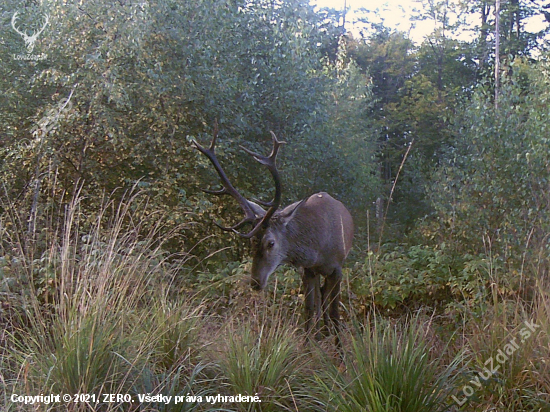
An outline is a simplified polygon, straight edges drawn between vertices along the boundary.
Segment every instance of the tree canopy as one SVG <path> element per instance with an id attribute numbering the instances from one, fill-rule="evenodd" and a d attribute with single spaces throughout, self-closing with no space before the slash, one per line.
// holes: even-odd
<path id="1" fill-rule="evenodd" d="M 105 1 L 24 3 L 8 0 L 0 9 L 6 31 L 0 49 L 4 64 L 0 67 L 3 96 L 0 118 L 3 128 L 0 146 L 0 175 L 5 193 L 24 222 L 50 218 L 63 213 L 64 205 L 76 192 L 86 196 L 82 206 L 92 219 L 106 194 L 121 193 L 136 184 L 152 197 L 143 211 L 144 220 L 158 212 L 169 215 L 174 227 L 182 224 L 188 227 L 178 247 L 191 247 L 212 232 L 212 219 L 238 220 L 236 205 L 206 196 L 199 189 L 217 184 L 209 165 L 192 149 L 191 140 L 207 141 L 216 122 L 220 130 L 219 157 L 239 188 L 249 197 L 270 198 L 272 190 L 269 174 L 240 151 L 239 144 L 256 151 L 267 151 L 270 130 L 288 143 L 280 157 L 286 204 L 320 190 L 328 190 L 350 207 L 360 228 L 376 237 L 382 211 L 393 234 L 411 233 L 438 214 L 447 199 L 434 201 L 444 170 L 465 172 L 473 164 L 455 160 L 464 144 L 473 107 L 494 90 L 495 37 L 494 3 L 485 1 L 467 2 L 435 1 L 421 2 L 413 21 L 430 21 L 435 30 L 418 44 L 407 33 L 364 20 L 372 28 L 359 36 L 345 31 L 339 11 L 316 8 L 304 0 L 254 1 L 219 0 L 116 2 Z M 500 38 L 505 102 L 517 95 L 523 111 L 533 83 L 543 81 L 533 75 L 545 62 L 544 36 L 547 30 L 531 33 L 525 23 L 532 15 L 547 13 L 545 5 L 513 0 L 502 1 Z M 469 41 L 457 37 L 473 19 L 478 22 Z M 37 33 L 31 57 L 21 32 Z M 39 237 L 37 224 L 22 224 L 21 230 Z"/>

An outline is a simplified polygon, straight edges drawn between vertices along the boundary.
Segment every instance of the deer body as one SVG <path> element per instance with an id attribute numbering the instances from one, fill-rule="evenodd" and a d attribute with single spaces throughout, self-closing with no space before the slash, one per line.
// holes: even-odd
<path id="1" fill-rule="evenodd" d="M 235 232 L 252 240 L 252 248 L 253 258 L 251 274 L 251 286 L 258 290 L 264 289 L 271 274 L 282 264 L 289 264 L 305 270 L 302 276 L 306 318 L 305 326 L 306 332 L 310 332 L 313 326 L 317 335 L 321 317 L 324 318 L 325 325 L 335 332 L 338 345 L 340 286 L 342 275 L 342 265 L 351 248 L 354 230 L 352 217 L 343 204 L 326 193 L 318 193 L 278 211 L 281 198 L 281 185 L 275 159 L 279 148 L 285 142 L 280 142 L 272 132 L 273 150 L 270 156 L 265 157 L 244 149 L 258 161 L 266 166 L 271 173 L 275 183 L 275 196 L 271 202 L 259 202 L 270 209 L 266 211 L 258 204 L 245 199 L 231 184 L 215 156 L 214 150 L 217 134 L 216 128 L 211 146 L 207 149 L 194 142 L 196 147 L 209 158 L 219 175 L 223 188 L 218 191 L 206 191 L 217 195 L 229 194 L 237 200 L 245 213 L 245 219 L 232 227 L 222 229 Z M 248 223 L 254 224 L 253 229 L 247 234 L 239 233 L 237 229 Z M 321 277 L 326 279 L 321 287 Z"/>
<path id="2" fill-rule="evenodd" d="M 352 217 L 343 204 L 326 193 L 322 192 L 313 195 L 304 201 L 294 203 L 273 216 L 261 239 L 257 240 L 253 248 L 252 287 L 256 289 L 263 289 L 266 285 L 269 277 L 280 264 L 284 263 L 305 269 L 302 278 L 306 317 L 305 329 L 308 333 L 313 328 L 318 334 L 320 318 L 322 314 L 326 327 L 331 326 L 337 334 L 339 327 L 339 306 L 340 284 L 342 276 L 342 264 L 351 249 L 354 229 Z M 324 284 L 321 288 L 321 276 L 325 278 Z"/>

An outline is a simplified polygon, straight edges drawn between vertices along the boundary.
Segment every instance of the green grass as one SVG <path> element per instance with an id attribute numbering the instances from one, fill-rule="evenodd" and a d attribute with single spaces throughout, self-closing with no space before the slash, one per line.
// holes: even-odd
<path id="1" fill-rule="evenodd" d="M 107 393 L 143 393 L 136 391 L 148 389 L 160 392 L 183 393 L 198 382 L 204 366 L 191 356 L 199 350 L 196 338 L 199 329 L 201 306 L 198 302 L 189 303 L 183 300 L 172 302 L 168 300 L 165 280 L 174 278 L 178 272 L 178 266 L 168 262 L 161 246 L 165 238 L 159 236 L 161 224 L 146 231 L 132 220 L 131 208 L 138 202 L 138 196 L 131 196 L 121 203 L 110 218 L 100 215 L 94 227 L 84 234 L 78 223 L 81 218 L 78 201 L 74 201 L 68 208 L 62 231 L 51 243 L 41 259 L 29 259 L 18 274 L 19 278 L 34 281 L 37 275 L 47 274 L 51 288 L 44 300 L 45 291 L 31 286 L 29 295 L 23 296 L 24 304 L 13 316 L 11 330 L 7 337 L 11 347 L 2 355 L 2 362 L 10 367 L 10 371 L 5 378 L 7 392 L 32 395 L 41 394 L 94 394 L 98 400 L 95 404 L 57 405 L 59 410 L 117 410 L 123 405 L 102 403 L 101 395 Z M 15 405 L 6 400 L 6 408 L 17 409 Z"/>
<path id="2" fill-rule="evenodd" d="M 225 394 L 258 395 L 262 402 L 229 405 L 241 411 L 295 411 L 303 400 L 301 396 L 305 379 L 304 375 L 309 360 L 303 347 L 303 336 L 297 328 L 298 320 L 296 314 L 276 305 L 251 309 L 251 317 L 244 321 L 230 319 L 221 336 L 227 337 L 216 355 Z"/>
<path id="3" fill-rule="evenodd" d="M 325 409 L 329 411 L 341 411 L 346 412 L 359 411 L 382 412 L 396 411 L 409 412 L 428 412 L 445 410 L 449 402 L 449 392 L 456 380 L 461 354 L 456 355 L 448 365 L 444 364 L 440 356 L 431 352 L 424 334 L 424 326 L 418 317 L 400 323 L 392 324 L 375 317 L 372 322 L 364 325 L 356 324 L 356 330 L 350 335 L 350 346 L 345 355 L 346 370 L 331 364 L 327 365 L 326 372 L 316 374 L 316 381 L 322 390 L 320 397 L 324 399 Z"/>
<path id="4" fill-rule="evenodd" d="M 466 344 L 470 351 L 472 360 L 461 384 L 470 386 L 476 390 L 464 410 L 474 407 L 478 410 L 489 410 L 496 406 L 499 411 L 516 411 L 520 410 L 539 411 L 550 411 L 550 334 L 550 301 L 547 287 L 540 287 L 533 302 L 513 301 L 497 301 L 485 314 L 482 319 L 470 319 L 465 328 L 469 335 L 465 337 Z M 525 322 L 537 325 L 534 331 L 528 328 Z M 456 395 L 460 400 L 465 395 L 457 390 L 461 396 Z M 481 387 L 472 382 L 481 382 Z M 487 373 L 487 369 L 494 371 L 494 373 Z M 488 380 L 482 377 L 489 375 Z"/>

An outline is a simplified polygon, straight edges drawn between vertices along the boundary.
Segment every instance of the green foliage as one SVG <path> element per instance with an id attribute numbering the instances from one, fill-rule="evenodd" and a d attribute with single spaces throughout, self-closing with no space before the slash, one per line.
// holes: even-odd
<path id="1" fill-rule="evenodd" d="M 453 305 L 455 301 L 465 301 L 477 306 L 492 296 L 490 286 L 498 277 L 499 293 L 506 295 L 513 293 L 512 285 L 505 283 L 510 280 L 502 271 L 499 261 L 483 255 L 460 255 L 443 243 L 437 247 L 421 246 L 411 246 L 405 249 L 398 249 L 378 255 L 369 252 L 364 264 L 356 264 L 350 281 L 354 292 L 364 301 L 371 302 L 383 309 L 396 309 L 421 305 Z"/>
<path id="2" fill-rule="evenodd" d="M 436 210 L 436 221 L 423 227 L 424 235 L 439 243 L 453 244 L 462 253 L 474 253 L 479 250 L 502 262 L 504 267 L 522 276 L 524 270 L 539 270 L 524 264 L 529 256 L 538 256 L 544 260 L 548 257 L 547 234 L 549 229 L 547 192 L 545 188 L 549 179 L 548 171 L 547 126 L 548 71 L 544 64 L 539 64 L 535 70 L 518 60 L 514 66 L 514 76 L 503 85 L 500 95 L 498 111 L 494 109 L 494 102 L 483 87 L 476 92 L 470 104 L 466 105 L 456 122 L 456 144 L 449 151 L 442 166 L 434 178 L 434 184 L 430 191 L 430 198 Z"/>
<path id="3" fill-rule="evenodd" d="M 29 377 L 30 381 L 40 385 L 55 393 L 110 393 L 119 388 L 120 383 L 123 379 L 126 369 L 120 355 L 124 346 L 124 341 L 119 324 L 97 317 L 93 317 L 91 313 L 88 317 L 75 319 L 71 317 L 64 322 L 55 323 L 46 336 L 40 336 L 36 330 L 36 335 L 28 336 L 27 347 L 21 348 L 23 353 L 31 352 L 39 355 L 33 360 L 33 371 Z"/>
<path id="4" fill-rule="evenodd" d="M 174 365 L 178 365 L 189 358 L 193 358 L 197 349 L 195 346 L 201 327 L 201 315 L 202 305 L 191 307 L 185 302 L 167 302 L 161 299 L 160 302 L 155 304 L 151 309 L 151 313 L 144 321 L 144 334 L 155 336 L 153 344 L 156 348 L 155 351 L 154 362 L 162 370 L 170 370 Z"/>
<path id="5" fill-rule="evenodd" d="M 335 195 L 343 201 L 350 209 L 356 211 L 356 224 L 365 224 L 363 211 L 380 193 L 379 177 L 376 165 L 376 153 L 378 149 L 375 135 L 371 129 L 376 130 L 376 126 L 369 114 L 373 103 L 372 85 L 354 61 L 349 58 L 346 43 L 343 37 L 340 42 L 335 68 L 336 81 L 329 92 L 333 97 L 328 109 L 329 113 L 323 132 L 327 136 L 317 143 L 325 150 L 317 166 L 310 190 L 324 190 L 323 187 L 330 187 Z M 304 175 L 308 177 L 308 171 L 304 170 Z M 311 167 L 311 161 L 307 168 Z"/>
<path id="6" fill-rule="evenodd" d="M 4 302 L 12 312 L 8 330 L 2 338 L 9 341 L 11 349 L 7 351 L 10 370 L 8 383 L 14 392 L 32 395 L 43 393 L 76 394 L 95 394 L 94 408 L 113 410 L 121 405 L 103 403 L 102 393 L 142 393 L 138 388 L 178 394 L 192 389 L 204 366 L 194 365 L 196 351 L 195 340 L 201 327 L 199 323 L 200 305 L 191 306 L 183 300 L 176 306 L 166 301 L 168 284 L 178 272 L 178 266 L 167 262 L 161 247 L 170 237 L 159 233 L 163 221 L 142 240 L 139 233 L 147 233 L 136 223 L 132 205 L 140 203 L 140 195 L 125 198 L 116 208 L 115 217 L 110 220 L 104 210 L 100 216 L 108 222 L 97 221 L 93 231 L 82 233 L 79 222 L 84 220 L 78 198 L 67 206 L 66 217 L 61 234 L 47 239 L 50 243 L 48 250 L 40 259 L 32 259 L 33 250 L 11 243 L 9 259 L 3 259 L 3 274 L 9 268 L 12 276 L 19 280 L 20 289 L 9 289 Z M 51 282 L 54 286 L 47 293 L 40 286 Z M 74 410 L 85 410 L 86 404 L 74 405 Z M 183 410 L 190 410 L 191 405 L 182 404 Z M 106 203 L 105 209 L 113 207 L 114 203 Z M 67 405 L 53 405 L 60 410 Z"/>
<path id="7" fill-rule="evenodd" d="M 464 317 L 464 328 L 470 331 L 466 337 L 471 359 L 462 370 L 454 392 L 455 397 L 460 401 L 464 400 L 463 385 L 475 387 L 475 393 L 469 398 L 461 410 L 485 410 L 490 407 L 505 411 L 527 410 L 546 411 L 550 400 L 548 388 L 550 384 L 547 373 L 548 365 L 541 359 L 546 358 L 549 348 L 548 319 L 545 315 L 549 308 L 548 303 L 536 297 L 533 302 L 527 303 L 518 300 L 497 302 L 486 310 L 483 317 Z"/>
<path id="8" fill-rule="evenodd" d="M 540 8 L 530 2 L 512 0 L 500 4 L 500 28 L 499 32 L 500 38 L 501 59 L 512 60 L 517 57 L 530 57 L 540 50 L 540 40 L 545 36 L 549 29 L 547 17 L 548 15 L 544 8 Z M 477 39 L 472 42 L 476 49 L 476 53 L 479 57 L 479 70 L 489 77 L 493 74 L 495 61 L 494 50 L 495 16 L 495 4 L 482 0 L 472 1 L 467 13 L 474 14 L 480 23 L 475 33 Z M 525 23 L 530 19 L 544 14 L 546 27 L 534 26 Z M 532 32 L 533 28 L 537 31 Z"/>
<path id="9" fill-rule="evenodd" d="M 51 2 L 25 10 L 26 20 L 47 13 L 51 20 L 36 47 L 48 55 L 38 63 L 17 61 L 11 57 L 19 36 L 12 30 L 10 40 L 1 46 L 2 58 L 10 63 L 0 70 L 7 94 L 2 111 L 8 137 L 0 147 L 0 176 L 21 220 L 38 221 L 27 231 L 34 236 L 46 219 L 63 215 L 63 199 L 72 196 L 78 188 L 87 199 L 82 205 L 91 219 L 101 206 L 101 195 L 136 183 L 152 197 L 141 219 L 154 223 L 156 212 L 169 214 L 168 226 L 194 225 L 184 236 L 172 240 L 170 250 L 190 249 L 212 232 L 209 214 L 226 209 L 220 205 L 214 210 L 198 189 L 216 181 L 207 162 L 191 149 L 190 138 L 207 139 L 216 118 L 220 126 L 220 160 L 246 195 L 269 199 L 272 185 L 268 174 L 238 151 L 239 142 L 260 152 L 270 129 L 290 144 L 281 159 L 287 200 L 292 200 L 320 189 L 330 191 L 357 208 L 372 200 L 373 153 L 376 149 L 364 111 L 370 100 L 366 78 L 324 58 L 324 47 L 335 40 L 329 23 L 304 0 L 236 2 L 225 0 L 199 0 L 184 2 L 168 0 L 116 3 L 97 0 L 86 2 Z M 204 256 L 206 248 L 221 248 L 221 238 L 210 238 L 194 250 Z M 5 24 L 18 5 L 11 2 L 2 8 Z M 227 219 L 236 219 L 236 211 L 228 207 Z M 21 76 L 19 83 L 13 83 L 14 76 Z"/>
<path id="10" fill-rule="evenodd" d="M 542 329 L 465 407 L 483 410 L 543 410 L 548 407 L 549 309 L 544 278 L 549 269 L 548 121 L 549 73 L 544 52 L 538 62 L 502 56 L 506 72 L 496 111 L 493 82 L 479 79 L 492 68 L 492 4 L 473 1 L 468 11 L 481 13 L 482 24 L 473 43 L 450 39 L 452 2 L 423 2 L 425 13 L 439 28 L 417 46 L 404 34 L 378 26 L 368 38 L 357 40 L 341 35 L 336 12 L 314 9 L 306 0 L 245 0 L 58 1 L 26 2 L 7 0 L 0 5 L 0 18 L 5 29 L 0 46 L 1 126 L 0 159 L 0 410 L 26 410 L 8 401 L 10 393 L 114 393 L 179 395 L 258 394 L 263 403 L 210 405 L 191 400 L 180 405 L 147 402 L 132 405 L 92 404 L 93 410 L 205 410 L 223 408 L 241 410 L 437 410 L 447 407 L 447 391 L 458 385 L 456 376 L 470 378 L 526 318 L 533 317 Z M 299 272 L 286 267 L 275 274 L 267 293 L 250 293 L 246 245 L 234 237 L 213 232 L 211 220 L 240 221 L 235 204 L 206 197 L 198 189 L 218 182 L 209 163 L 191 148 L 190 140 L 208 141 L 216 119 L 221 129 L 217 155 L 234 184 L 248 197 L 271 198 L 273 189 L 270 174 L 240 151 L 239 144 L 260 152 L 267 151 L 269 129 L 288 142 L 279 159 L 286 203 L 323 189 L 332 192 L 352 210 L 360 239 L 373 201 L 395 187 L 389 215 L 400 227 L 414 227 L 419 216 L 427 215 L 404 247 L 383 246 L 380 255 L 356 249 L 348 261 L 359 259 L 343 289 L 346 316 L 357 323 L 357 333 L 342 332 L 344 362 L 337 369 L 324 341 L 304 348 L 296 308 L 303 308 Z M 522 24 L 534 8 L 514 1 L 502 5 L 502 49 L 507 56 L 526 56 L 540 34 L 527 33 Z M 420 307 L 436 308 L 436 328 L 416 320 L 403 322 L 377 318 L 371 325 L 355 317 L 371 305 L 394 314 Z M 25 52 L 23 38 L 9 26 L 16 10 L 22 31 L 38 29 L 46 13 L 50 20 L 33 48 L 45 57 L 37 61 L 16 58 Z M 462 376 L 455 367 L 463 349 L 471 354 L 472 363 Z M 66 405 L 34 406 L 33 410 L 66 410 Z M 414 140 L 410 154 L 401 171 L 403 155 Z"/>
<path id="11" fill-rule="evenodd" d="M 288 301 L 296 297 L 299 278 L 294 270 L 282 272 L 276 288 L 264 295 L 251 293 L 248 284 L 231 283 L 230 300 L 223 303 L 223 311 L 212 310 L 218 302 L 215 294 L 172 299 L 167 286 L 180 272 L 178 266 L 167 261 L 161 247 L 169 238 L 154 231 L 143 239 L 132 204 L 141 198 L 137 194 L 115 208 L 120 211 L 118 217 L 96 225 L 94 231 L 81 233 L 77 222 L 83 221 L 78 198 L 69 205 L 61 234 L 48 239 L 50 253 L 39 259 L 32 259 L 33 252 L 16 243 L 3 250 L 2 273 L 24 280 L 27 272 L 53 280 L 57 286 L 49 295 L 50 305 L 44 305 L 43 295 L 19 281 L 18 300 L 10 297 L 16 290 L 3 291 L 2 307 L 13 311 L 7 322 L 3 311 L 0 319 L 6 326 L 0 348 L 0 406 L 8 411 L 22 409 L 8 400 L 12 393 L 34 396 L 41 393 L 131 393 L 134 404 L 98 403 L 90 406 L 103 411 L 144 411 L 245 410 L 355 411 L 360 410 L 439 410 L 447 407 L 451 397 L 476 370 L 521 324 L 527 318 L 540 325 L 540 332 L 530 338 L 512 360 L 468 403 L 484 410 L 496 405 L 501 410 L 538 410 L 547 403 L 550 311 L 547 287 L 542 283 L 529 304 L 505 296 L 483 306 L 481 316 L 470 307 L 449 307 L 462 326 L 458 334 L 455 323 L 436 316 L 427 323 L 419 317 L 406 321 L 377 317 L 373 321 L 357 318 L 352 309 L 347 315 L 356 327 L 352 333 L 342 328 L 343 363 L 334 367 L 333 351 L 322 342 L 304 345 L 297 312 L 288 308 Z M 417 248 L 380 258 L 379 265 L 389 273 L 410 266 L 417 277 L 425 267 L 429 269 L 421 275 L 428 287 L 457 263 L 450 260 L 450 252 L 442 244 L 441 249 Z M 464 262 L 462 274 L 475 282 L 485 270 L 491 274 L 491 292 L 503 268 L 479 256 Z M 206 395 L 240 395 L 258 395 L 262 403 L 204 403 Z M 178 405 L 152 401 L 139 402 L 138 393 L 171 396 L 202 396 L 203 402 L 191 399 Z M 462 372 L 458 367 L 459 360 L 465 362 L 463 351 L 469 351 L 474 362 Z M 67 404 L 32 406 L 33 410 L 67 410 Z M 244 276 L 243 266 L 227 265 L 240 276 Z M 81 403 L 70 410 L 90 410 L 89 406 Z M 360 290 L 361 285 L 353 282 L 350 292 Z M 47 270 L 32 271 L 34 264 Z"/>
<path id="12" fill-rule="evenodd" d="M 455 107 L 468 97 L 477 75 L 474 55 L 470 44 L 448 38 L 444 30 L 430 35 L 419 47 L 404 33 L 391 30 L 383 26 L 375 26 L 375 30 L 367 37 L 360 40 L 348 39 L 350 55 L 364 72 L 371 76 L 374 101 L 368 116 L 375 120 L 376 133 L 380 146 L 377 156 L 384 193 L 383 197 L 387 197 L 399 171 L 401 171 L 389 215 L 392 223 L 411 229 L 418 218 L 427 214 L 431 208 L 425 196 L 433 171 L 452 135 L 450 125 Z M 414 141 L 409 158 L 402 169 L 404 155 Z"/>
<path id="13" fill-rule="evenodd" d="M 152 371 L 147 369 L 143 371 L 139 382 L 133 389 L 136 398 L 139 400 L 138 394 L 162 395 L 166 397 L 171 397 L 172 402 L 168 403 L 164 402 L 140 402 L 139 411 L 172 412 L 188 412 L 198 410 L 202 411 L 215 410 L 219 410 L 210 407 L 204 408 L 196 399 L 203 399 L 207 396 L 215 393 L 205 383 L 202 377 L 202 373 L 206 366 L 198 364 L 189 373 L 188 368 L 182 367 L 177 368 L 174 372 L 158 374 L 152 373 Z M 190 399 L 175 404 L 174 400 L 176 395 L 182 399 Z M 190 396 L 196 398 L 193 401 Z"/>

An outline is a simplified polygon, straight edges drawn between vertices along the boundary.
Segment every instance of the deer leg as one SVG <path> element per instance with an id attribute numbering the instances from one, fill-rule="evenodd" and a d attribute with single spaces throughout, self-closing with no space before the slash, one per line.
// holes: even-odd
<path id="1" fill-rule="evenodd" d="M 330 275 L 326 277 L 322 290 L 322 297 L 323 315 L 325 324 L 330 331 L 334 333 L 336 341 L 336 345 L 339 346 L 340 344 L 338 335 L 339 331 L 339 315 L 340 293 L 340 285 L 342 277 L 342 273 L 341 268 L 337 267 Z"/>
<path id="2" fill-rule="evenodd" d="M 320 281 L 320 275 L 316 274 L 310 269 L 304 269 L 304 273 L 302 277 L 305 300 L 305 331 L 309 336 L 312 326 L 316 337 L 318 333 L 318 327 L 321 314 L 321 304 Z"/>
<path id="3" fill-rule="evenodd" d="M 327 290 L 327 281 L 325 278 L 323 285 L 320 289 L 321 295 L 321 300 L 322 314 L 324 322 L 323 328 L 322 329 L 325 334 L 329 333 L 329 327 L 330 321 L 328 311 L 328 306 L 329 300 Z"/>

